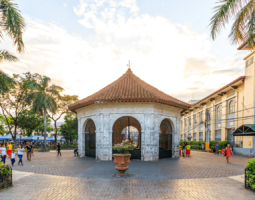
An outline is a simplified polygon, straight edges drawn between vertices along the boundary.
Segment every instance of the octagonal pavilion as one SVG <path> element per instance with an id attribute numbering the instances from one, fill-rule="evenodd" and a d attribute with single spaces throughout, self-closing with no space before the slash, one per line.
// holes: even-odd
<path id="1" fill-rule="evenodd" d="M 78 122 L 78 148 L 80 157 L 88 156 L 94 157 L 98 160 L 112 160 L 112 154 L 116 152 L 112 148 L 113 145 L 119 143 L 126 138 L 135 143 L 134 149 L 130 151 L 131 155 L 131 159 L 139 159 L 145 161 L 154 161 L 163 158 L 173 158 L 178 156 L 179 140 L 180 115 L 181 111 L 190 107 L 190 105 L 166 94 L 154 87 L 148 84 L 133 74 L 130 68 L 120 78 L 99 91 L 73 104 L 69 105 L 69 109 L 77 114 Z"/>

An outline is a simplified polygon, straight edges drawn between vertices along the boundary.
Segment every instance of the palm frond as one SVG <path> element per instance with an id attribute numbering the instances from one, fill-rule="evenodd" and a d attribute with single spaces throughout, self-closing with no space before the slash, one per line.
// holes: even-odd
<path id="1" fill-rule="evenodd" d="M 232 18 L 234 16 L 242 9 L 242 7 L 248 3 L 248 0 L 221 0 L 217 3 L 220 3 L 220 5 L 214 8 L 215 12 L 214 16 L 211 19 L 211 21 L 209 25 L 211 30 L 211 36 L 213 40 L 216 38 L 216 37 L 225 26 Z"/>
<path id="2" fill-rule="evenodd" d="M 253 12 L 251 14 L 250 20 L 248 22 L 245 28 L 247 31 L 245 35 L 245 36 L 244 40 L 248 42 L 248 46 L 252 49 L 254 49 L 255 45 L 254 39 L 255 37 L 254 33 L 255 35 L 255 10 L 253 10 Z"/>
<path id="3" fill-rule="evenodd" d="M 236 18 L 233 25 L 232 26 L 231 31 L 229 37 L 233 45 L 234 44 L 242 43 L 246 41 L 247 41 L 247 31 L 248 31 L 246 26 L 247 24 L 250 20 L 252 16 L 253 9 L 255 5 L 254 1 L 251 1 L 248 3 L 237 13 Z"/>
<path id="4" fill-rule="evenodd" d="M 1 70 L 0 71 L 0 94 L 4 94 L 4 93 L 9 91 L 10 88 L 14 87 L 16 83 L 15 80 L 10 77 L 5 73 Z"/>
<path id="5" fill-rule="evenodd" d="M 3 63 L 4 61 L 15 62 L 20 60 L 15 56 L 11 55 L 7 50 L 1 50 L 0 53 L 0 63 Z"/>
<path id="6" fill-rule="evenodd" d="M 23 44 L 22 34 L 25 29 L 26 26 L 24 18 L 21 16 L 20 11 L 17 7 L 17 4 L 14 3 L 10 0 L 1 0 L 0 3 L 1 21 L 1 25 L 2 29 L 7 35 L 13 39 L 13 42 L 16 47 L 16 48 L 19 53 L 25 51 L 24 42 Z"/>

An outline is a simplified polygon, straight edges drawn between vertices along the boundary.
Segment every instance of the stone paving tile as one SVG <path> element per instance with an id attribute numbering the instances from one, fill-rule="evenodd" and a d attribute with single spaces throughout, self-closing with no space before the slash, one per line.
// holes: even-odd
<path id="1" fill-rule="evenodd" d="M 166 178 L 154 163 L 150 162 L 134 161 L 130 161 L 132 162 L 128 164 L 129 168 L 129 169 L 125 172 L 131 176 L 129 176 L 125 178 L 132 179 L 158 179 L 158 180 L 162 179 L 166 179 Z M 114 175 L 114 174 L 118 174 L 118 172 L 115 168 L 116 164 L 112 162 L 101 162 L 97 163 L 91 167 L 85 170 L 81 173 L 76 175 L 76 177 L 84 177 L 97 178 L 101 178 L 112 179 Z M 116 178 L 118 179 L 118 177 L 115 177 Z"/>
<path id="2" fill-rule="evenodd" d="M 226 178 L 198 179 L 157 180 L 150 180 L 106 179 L 82 178 L 46 175 L 35 174 L 19 180 L 15 182 L 15 186 L 7 190 L 0 192 L 0 199 L 57 199 L 183 199 L 197 199 L 201 200 L 208 199 L 223 199 L 254 200 L 255 196 L 255 193 L 247 190 L 243 188 L 240 182 Z"/>

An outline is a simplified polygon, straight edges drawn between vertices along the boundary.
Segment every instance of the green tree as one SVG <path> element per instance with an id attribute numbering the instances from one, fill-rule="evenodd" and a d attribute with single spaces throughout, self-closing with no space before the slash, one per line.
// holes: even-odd
<path id="1" fill-rule="evenodd" d="M 77 95 L 64 95 L 62 96 L 56 100 L 57 106 L 57 108 L 56 113 L 52 113 L 49 115 L 51 120 L 54 122 L 55 140 L 55 144 L 56 146 L 58 130 L 57 126 L 57 122 L 61 117 L 61 116 L 65 114 L 69 111 L 68 106 L 69 105 L 79 100 Z"/>
<path id="2" fill-rule="evenodd" d="M 44 117 L 42 121 L 42 122 L 35 130 L 36 132 L 42 134 L 40 135 L 44 136 L 43 132 L 44 134 Z M 51 130 L 51 129 L 50 125 L 51 121 L 49 117 L 49 115 L 46 116 L 46 122 L 47 120 L 46 125 L 46 132 L 50 132 Z"/>
<path id="3" fill-rule="evenodd" d="M 34 82 L 36 77 L 38 77 L 38 74 L 25 73 L 23 76 L 13 74 L 13 78 L 16 83 L 15 87 L 10 89 L 8 92 L 3 95 L 0 95 L 0 106 L 2 113 L 3 117 L 4 115 L 6 125 L 8 126 L 9 132 L 12 136 L 12 137 L 16 146 L 16 141 L 17 129 L 24 119 L 21 115 L 23 110 L 27 110 L 31 107 L 30 106 L 27 101 L 27 97 L 31 92 L 31 90 L 29 86 Z"/>
<path id="4" fill-rule="evenodd" d="M 40 124 L 41 125 L 43 126 L 44 120 L 43 116 L 39 113 L 37 113 L 32 110 L 23 110 L 19 116 L 20 119 L 24 119 L 21 121 L 23 122 L 19 124 L 19 128 L 20 128 L 24 131 L 26 136 L 31 136 L 33 132 L 34 131 L 39 128 Z"/>
<path id="5" fill-rule="evenodd" d="M 72 141 L 78 138 L 78 122 L 77 117 L 74 113 L 70 112 L 69 112 L 65 115 L 64 119 L 65 123 L 60 126 L 60 131 L 63 136 L 66 140 L 71 142 Z"/>
<path id="6" fill-rule="evenodd" d="M 42 77 L 38 77 L 37 82 L 34 82 L 32 86 L 33 91 L 28 97 L 28 101 L 30 102 L 32 101 L 33 110 L 40 113 L 44 115 L 44 150 L 46 150 L 46 132 L 47 128 L 46 127 L 47 125 L 46 116 L 48 112 L 55 113 L 57 109 L 57 105 L 56 100 L 60 98 L 60 92 L 64 89 L 59 86 L 52 84 L 50 84 L 51 80 L 50 78 L 45 76 L 40 76 Z"/>
<path id="7" fill-rule="evenodd" d="M 22 37 L 22 35 L 26 25 L 24 20 L 19 11 L 16 4 L 9 0 L 0 0 L 0 28 L 1 26 L 0 33 L 0 38 L 3 39 L 4 34 L 5 34 L 10 37 L 13 41 L 13 43 L 19 53 L 24 52 L 24 45 Z M 8 91 L 10 87 L 14 87 L 15 81 L 12 79 L 6 74 L 1 70 L 0 71 L 0 93 L 2 94 Z M 12 55 L 6 50 L 0 50 L 0 64 L 4 62 L 5 61 L 14 62 L 19 60 L 16 56 Z"/>
<path id="8" fill-rule="evenodd" d="M 3 125 L 0 125 L 0 135 L 4 135 L 6 133 Z"/>
<path id="9" fill-rule="evenodd" d="M 249 47 L 253 49 L 255 42 L 254 43 L 255 23 L 255 0 L 219 0 L 219 5 L 215 7 L 215 13 L 211 20 L 210 24 L 211 34 L 213 41 L 221 31 L 227 25 L 225 24 L 229 23 L 233 18 L 234 20 L 229 37 L 233 44 L 248 42 Z"/>

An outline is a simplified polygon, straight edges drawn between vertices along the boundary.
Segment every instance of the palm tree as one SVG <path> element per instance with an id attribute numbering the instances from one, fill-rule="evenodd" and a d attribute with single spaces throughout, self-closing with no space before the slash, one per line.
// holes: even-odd
<path id="1" fill-rule="evenodd" d="M 13 43 L 19 53 L 24 52 L 25 47 L 23 42 L 22 35 L 26 25 L 24 20 L 20 13 L 20 12 L 17 8 L 17 4 L 14 3 L 10 0 L 0 0 L 0 39 L 3 39 L 3 35 L 4 33 L 8 36 L 13 40 Z M 6 74 L 1 70 L 0 71 L 0 93 L 2 94 L 8 91 L 10 87 L 13 87 L 15 83 L 13 79 L 12 79 Z M 0 64 L 4 62 L 5 61 L 14 62 L 19 60 L 16 56 L 12 55 L 6 50 L 0 50 Z"/>
<path id="2" fill-rule="evenodd" d="M 221 0 L 217 3 L 220 3 L 220 5 L 215 7 L 215 13 L 211 20 L 210 24 L 211 34 L 213 41 L 221 31 L 230 20 L 234 19 L 234 23 L 233 23 L 229 37 L 232 43 L 235 44 L 247 42 L 249 47 L 253 49 L 255 44 L 254 40 L 255 34 L 255 0 Z"/>
<path id="3" fill-rule="evenodd" d="M 32 103 L 33 109 L 35 112 L 39 112 L 44 115 L 44 150 L 46 150 L 46 128 L 47 124 L 46 115 L 49 110 L 51 113 L 55 113 L 58 107 L 57 106 L 56 100 L 61 97 L 60 96 L 60 92 L 63 91 L 63 88 L 59 86 L 52 84 L 50 85 L 51 78 L 44 76 L 40 76 L 39 78 L 38 76 L 38 81 L 33 83 L 31 89 L 32 87 L 33 92 L 27 97 L 28 102 L 34 101 Z"/>

